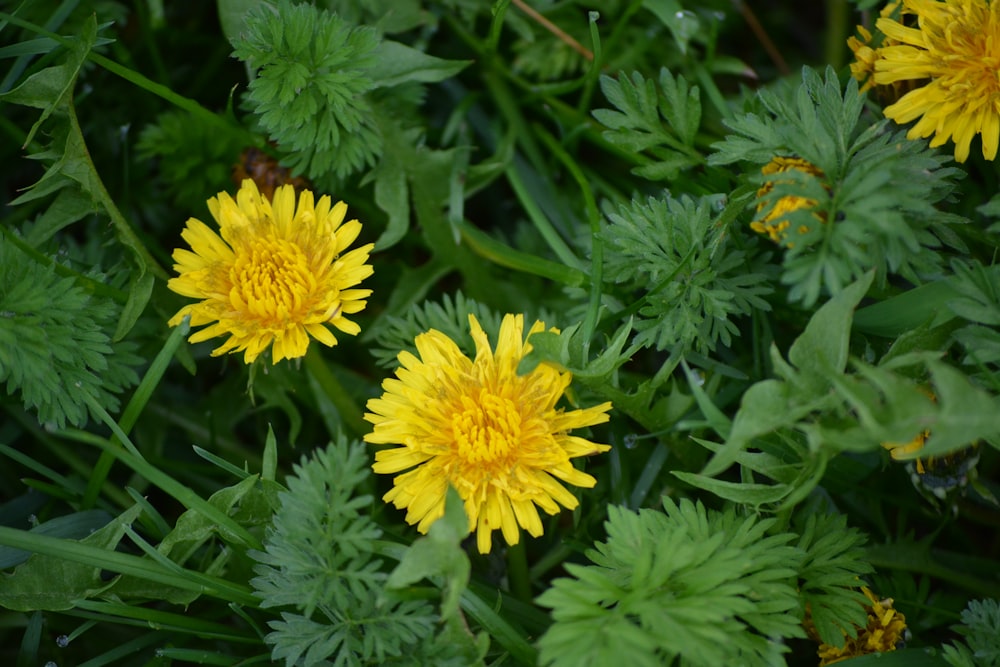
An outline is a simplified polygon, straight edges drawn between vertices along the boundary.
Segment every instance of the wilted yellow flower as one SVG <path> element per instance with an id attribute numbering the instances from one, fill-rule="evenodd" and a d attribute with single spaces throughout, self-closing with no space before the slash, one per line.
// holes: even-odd
<path id="1" fill-rule="evenodd" d="M 909 459 L 913 453 L 914 454 L 922 450 L 927 440 L 930 436 L 930 430 L 924 430 L 919 433 L 911 440 L 907 442 L 885 442 L 881 443 L 883 448 L 888 450 L 893 460 L 900 461 Z M 936 395 L 927 387 L 921 386 L 920 391 L 932 401 L 936 403 L 937 399 Z M 914 461 L 916 469 L 919 474 L 924 474 L 925 471 L 922 459 L 918 458 Z"/>
<path id="2" fill-rule="evenodd" d="M 915 438 L 908 442 L 903 443 L 889 442 L 882 443 L 883 448 L 889 450 L 891 456 L 895 461 L 907 460 L 911 455 L 921 451 L 930 435 L 930 431 L 924 430 L 918 434 Z M 918 473 L 922 474 L 925 472 L 922 459 L 916 458 L 915 465 Z"/>
<path id="3" fill-rule="evenodd" d="M 981 135 L 983 156 L 988 160 L 995 160 L 1000 142 L 1000 48 L 1000 3 L 986 0 L 903 0 L 903 11 L 915 15 L 917 27 L 908 27 L 891 18 L 879 18 L 875 26 L 894 44 L 881 46 L 875 66 L 875 84 L 884 85 L 904 81 L 925 82 L 884 110 L 885 116 L 903 125 L 919 118 L 906 136 L 911 139 L 933 136 L 930 145 L 935 148 L 953 140 L 955 160 L 962 163 L 969 157 L 971 140 L 977 134 Z"/>
<path id="4" fill-rule="evenodd" d="M 566 411 L 556 406 L 573 377 L 544 362 L 521 376 L 516 370 L 532 345 L 524 340 L 524 316 L 507 315 L 503 318 L 495 351 L 474 315 L 468 317 L 477 352 L 473 361 L 466 357 L 452 340 L 440 331 L 432 330 L 415 337 L 418 356 L 401 351 L 396 377 L 383 381 L 384 396 L 368 401 L 366 418 L 375 428 L 364 438 L 368 443 L 400 445 L 376 453 L 373 471 L 383 474 L 400 473 L 383 499 L 407 510 L 406 521 L 423 533 L 444 513 L 446 491 L 451 484 L 463 500 L 471 531 L 476 531 L 479 552 L 490 552 L 492 531 L 499 529 L 511 546 L 519 542 L 519 525 L 536 538 L 544 532 L 537 507 L 554 516 L 562 506 L 572 510 L 579 502 L 561 483 L 590 488 L 597 480 L 573 466 L 571 459 L 607 451 L 610 447 L 568 434 L 571 430 L 607 422 L 610 401 L 591 408 Z M 526 337 L 545 330 L 544 324 L 536 320 Z"/>
<path id="5" fill-rule="evenodd" d="M 305 355 L 311 337 L 330 347 L 338 342 L 328 325 L 353 336 L 361 329 L 345 316 L 362 311 L 372 290 L 352 288 L 374 272 L 367 262 L 373 243 L 345 252 L 362 230 L 358 220 L 343 222 L 348 207 L 342 201 L 331 207 L 331 197 L 323 195 L 316 204 L 312 191 L 302 191 L 296 208 L 296 194 L 291 184 L 277 188 L 272 202 L 261 196 L 253 180 L 244 180 L 235 200 L 225 192 L 208 200 L 208 208 L 219 226 L 221 236 L 200 220 L 190 218 L 182 235 L 192 250 L 174 250 L 175 269 L 180 275 L 167 283 L 170 290 L 201 301 L 182 307 L 168 324 L 176 327 L 189 314 L 192 327 L 210 325 L 189 337 L 192 344 L 218 336 L 229 337 L 212 355 L 243 351 L 245 362 L 250 364 L 273 343 L 273 362 Z"/>
<path id="6" fill-rule="evenodd" d="M 978 443 L 941 455 L 918 457 L 912 456 L 922 451 L 931 435 L 930 430 L 923 430 L 911 440 L 905 443 L 883 442 L 882 446 L 889 451 L 894 461 L 909 461 L 911 480 L 919 491 L 932 502 L 948 500 L 950 496 L 964 491 L 965 487 L 977 477 L 976 467 L 979 460 L 979 447 Z M 923 389 L 924 393 L 936 403 L 936 396 L 929 389 Z"/>
<path id="7" fill-rule="evenodd" d="M 862 587 L 862 591 L 871 603 L 866 606 L 868 621 L 866 627 L 858 629 L 856 638 L 845 635 L 845 644 L 841 649 L 828 644 L 821 644 L 818 650 L 819 667 L 824 667 L 831 664 L 873 653 L 881 653 L 893 651 L 904 642 L 906 627 L 905 616 L 893 608 L 893 599 L 879 599 L 866 587 Z"/>
<path id="8" fill-rule="evenodd" d="M 768 235 L 771 240 L 777 243 L 786 241 L 788 234 L 787 230 L 790 224 L 787 218 L 788 214 L 797 210 L 815 208 L 818 203 L 815 199 L 793 195 L 789 195 L 779 198 L 761 219 L 751 222 L 750 227 L 755 232 Z M 795 157 L 776 156 L 760 170 L 764 176 L 791 170 L 796 170 L 822 177 L 824 172 L 806 160 Z M 765 196 L 772 191 L 776 181 L 771 180 L 763 184 L 757 191 L 758 204 L 756 209 L 759 214 L 768 207 L 768 203 L 764 201 Z M 822 214 L 819 220 L 825 220 Z M 793 243 L 788 243 L 789 248 Z"/>

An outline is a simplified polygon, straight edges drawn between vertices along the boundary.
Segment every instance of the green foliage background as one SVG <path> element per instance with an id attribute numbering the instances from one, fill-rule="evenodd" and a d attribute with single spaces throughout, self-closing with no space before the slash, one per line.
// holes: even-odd
<path id="1" fill-rule="evenodd" d="M 0 659 L 4 664 L 567 665 L 816 665 L 817 643 L 802 626 L 807 613 L 820 640 L 839 646 L 865 623 L 863 584 L 906 614 L 910 639 L 878 665 L 1000 665 L 998 454 L 1000 439 L 1000 295 L 997 166 L 975 155 L 963 166 L 883 118 L 877 97 L 861 95 L 849 74 L 845 41 L 855 22 L 871 22 L 873 2 L 790 2 L 351 0 L 192 3 L 38 0 L 0 9 L 0 198 L 0 599 Z M 391 480 L 374 478 L 362 410 L 418 333 L 436 327 L 470 353 L 469 312 L 495 337 L 504 313 L 522 313 L 559 329 L 535 335 L 522 371 L 550 361 L 574 373 L 566 406 L 613 402 L 610 422 L 580 434 L 613 449 L 584 463 L 599 484 L 579 493 L 580 509 L 547 520 L 543 536 L 483 557 L 470 548 L 462 505 L 450 497 L 446 515 L 423 537 L 380 501 Z M 347 205 L 376 246 L 361 336 L 276 366 L 211 357 L 212 342 L 188 346 L 186 325 L 170 331 L 165 323 L 186 301 L 165 287 L 185 219 L 208 219 L 207 198 L 236 188 L 232 171 L 251 147 Z M 791 212 L 788 239 L 775 244 L 749 227 L 787 195 L 815 200 L 816 208 Z M 928 474 L 885 450 L 924 434 Z M 804 158 L 820 170 L 763 176 L 760 169 L 776 155 Z"/>

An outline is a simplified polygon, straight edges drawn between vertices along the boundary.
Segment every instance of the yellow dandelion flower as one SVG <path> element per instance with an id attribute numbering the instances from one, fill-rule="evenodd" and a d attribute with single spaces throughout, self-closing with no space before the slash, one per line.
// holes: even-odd
<path id="1" fill-rule="evenodd" d="M 845 645 L 839 648 L 828 644 L 821 644 L 818 650 L 819 666 L 821 667 L 868 654 L 894 651 L 899 646 L 903 644 L 906 627 L 905 616 L 893 608 L 893 599 L 879 599 L 866 587 L 862 587 L 862 591 L 871 603 L 866 606 L 868 622 L 865 628 L 858 628 L 857 636 L 852 638 L 845 634 Z"/>
<path id="2" fill-rule="evenodd" d="M 861 39 L 853 36 L 848 38 L 847 43 L 856 60 L 849 65 L 853 77 L 861 83 L 860 92 L 864 92 L 875 86 L 874 76 L 875 64 L 879 57 L 878 50 L 872 47 L 872 33 L 860 25 L 856 27 Z"/>
<path id="3" fill-rule="evenodd" d="M 400 473 L 383 499 L 406 511 L 406 521 L 425 534 L 433 522 L 442 516 L 449 484 L 460 494 L 481 554 L 490 552 L 493 531 L 499 529 L 510 546 L 519 542 L 519 526 L 536 538 L 544 532 L 537 507 L 554 516 L 562 506 L 573 510 L 579 502 L 561 483 L 591 489 L 597 480 L 573 466 L 571 459 L 603 452 L 611 447 L 568 434 L 571 430 L 606 422 L 611 403 L 568 411 L 555 407 L 573 377 L 544 362 L 521 376 L 516 369 L 531 347 L 524 337 L 524 317 L 507 314 L 502 320 L 495 352 L 475 316 L 468 316 L 476 351 L 474 361 L 465 356 L 453 341 L 440 331 L 432 330 L 415 337 L 418 356 L 402 351 L 396 377 L 383 381 L 384 396 L 368 401 L 366 418 L 375 428 L 364 438 L 368 443 L 400 445 L 376 453 L 373 471 L 382 474 Z M 526 336 L 543 331 L 546 325 L 536 320 Z"/>
<path id="4" fill-rule="evenodd" d="M 767 234 L 772 241 L 779 243 L 786 241 L 788 235 L 787 230 L 790 224 L 787 217 L 791 212 L 802 209 L 813 209 L 819 204 L 816 199 L 792 195 L 788 195 L 777 200 L 763 217 L 750 223 L 751 230 L 761 234 Z M 823 177 L 823 171 L 803 159 L 794 157 L 776 156 L 760 170 L 764 176 L 791 170 L 796 170 Z M 767 181 L 757 190 L 757 213 L 763 212 L 770 204 L 763 199 L 772 191 L 776 181 Z M 808 227 L 800 226 L 798 230 L 800 234 L 808 232 Z M 818 219 L 825 220 L 821 214 Z M 792 247 L 792 243 L 787 243 L 788 247 Z"/>
<path id="5" fill-rule="evenodd" d="M 272 202 L 261 196 L 253 180 L 244 180 L 235 200 L 224 192 L 208 200 L 208 208 L 219 226 L 219 234 L 198 219 L 190 218 L 182 235 L 192 250 L 176 249 L 173 254 L 178 275 L 167 283 L 175 293 L 201 300 L 181 308 L 167 324 L 175 327 L 189 314 L 192 327 L 210 325 L 190 336 L 192 344 L 218 336 L 230 336 L 212 355 L 243 351 L 248 365 L 273 344 L 273 362 L 305 355 L 311 337 L 330 347 L 338 342 L 328 326 L 355 336 L 361 329 L 345 316 L 362 311 L 372 290 L 352 288 L 374 272 L 367 262 L 373 243 L 345 252 L 359 234 L 362 226 L 356 219 L 344 223 L 347 206 L 342 201 L 332 206 L 330 196 L 323 196 L 315 203 L 312 191 L 304 190 L 297 200 L 291 184 L 277 188 Z"/>
<path id="6" fill-rule="evenodd" d="M 850 36 L 846 42 L 854 55 L 855 61 L 849 66 L 853 77 L 861 83 L 860 92 L 864 92 L 874 87 L 876 83 L 874 79 L 875 63 L 881 58 L 879 46 L 889 46 L 899 43 L 880 34 L 881 44 L 876 44 L 871 32 L 863 26 L 857 25 L 856 29 L 860 37 Z M 901 17 L 910 13 L 904 9 L 900 9 L 901 0 L 896 0 L 887 4 L 880 12 L 881 18 L 888 18 L 897 15 Z"/>
<path id="7" fill-rule="evenodd" d="M 895 40 L 896 44 L 881 47 L 875 66 L 875 83 L 882 85 L 903 81 L 926 80 L 922 86 L 910 91 L 884 110 L 885 116 L 902 125 L 920 118 L 906 135 L 911 139 L 933 136 L 930 145 L 935 148 L 953 140 L 955 160 L 965 162 L 969 155 L 971 141 L 976 134 L 981 135 L 983 155 L 988 160 L 995 159 L 1000 141 L 1000 48 L 1000 3 L 986 0 L 903 0 L 903 9 L 917 17 L 917 27 L 908 27 L 891 18 L 879 18 L 875 26 L 889 39 Z"/>

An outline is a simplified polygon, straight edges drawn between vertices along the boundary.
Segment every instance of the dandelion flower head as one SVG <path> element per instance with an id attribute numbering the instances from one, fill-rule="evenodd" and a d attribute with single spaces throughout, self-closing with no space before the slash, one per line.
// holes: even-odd
<path id="1" fill-rule="evenodd" d="M 448 485 L 454 486 L 462 499 L 481 554 L 490 552 L 493 531 L 499 529 L 509 545 L 519 542 L 519 526 L 536 538 L 544 531 L 537 507 L 554 516 L 562 506 L 573 510 L 579 502 L 562 483 L 590 489 L 597 480 L 573 466 L 572 459 L 606 451 L 610 447 L 568 434 L 571 430 L 608 422 L 609 402 L 585 409 L 566 410 L 555 407 L 573 378 L 546 362 L 520 376 L 516 369 L 532 346 L 524 338 L 524 316 L 505 315 L 494 351 L 475 316 L 468 316 L 476 351 L 474 360 L 465 356 L 452 339 L 434 329 L 415 337 L 417 353 L 401 352 L 396 377 L 384 380 L 382 397 L 368 401 L 366 419 L 375 425 L 366 442 L 399 446 L 377 452 L 372 470 L 381 474 L 398 474 L 384 500 L 407 510 L 406 520 L 424 534 L 443 513 Z M 544 330 L 545 324 L 536 320 L 526 337 Z"/>
<path id="2" fill-rule="evenodd" d="M 861 83 L 860 92 L 865 92 L 875 86 L 874 76 L 876 63 L 880 57 L 880 48 L 874 42 L 872 33 L 865 27 L 860 25 L 856 27 L 859 37 L 852 36 L 848 38 L 847 43 L 853 54 L 855 59 L 850 68 L 853 77 Z M 897 13 L 901 16 L 906 15 L 906 11 L 900 11 L 901 0 L 896 0 L 887 4 L 880 13 L 881 18 L 888 18 Z M 883 37 L 882 46 L 888 46 L 898 44 L 895 40 Z"/>
<path id="3" fill-rule="evenodd" d="M 865 605 L 868 619 L 866 627 L 858 629 L 856 638 L 845 635 L 845 645 L 839 648 L 828 644 L 821 644 L 818 650 L 819 666 L 821 667 L 868 654 L 891 652 L 904 643 L 906 630 L 905 616 L 893 607 L 893 599 L 879 599 L 866 587 L 862 587 L 862 591 L 869 600 L 869 604 Z"/>
<path id="4" fill-rule="evenodd" d="M 988 160 L 995 160 L 1000 142 L 1000 27 L 1000 3 L 987 0 L 903 0 L 904 11 L 915 16 L 917 27 L 909 27 L 889 17 L 878 18 L 876 26 L 893 44 L 880 48 L 875 66 L 875 84 L 885 85 L 903 81 L 923 81 L 923 85 L 910 91 L 884 110 L 885 116 L 900 124 L 918 120 L 906 135 L 911 139 L 933 137 L 930 144 L 933 148 L 953 140 L 955 160 L 965 163 L 970 153 L 970 144 L 975 135 L 981 135 L 983 156 Z"/>
<path id="5" fill-rule="evenodd" d="M 816 199 L 793 195 L 788 195 L 778 199 L 764 216 L 750 223 L 751 230 L 761 234 L 767 234 L 770 239 L 776 243 L 787 241 L 789 225 L 788 214 L 797 210 L 815 208 L 818 203 Z M 776 156 L 760 170 L 766 176 L 791 170 L 797 170 L 823 178 L 823 172 L 808 161 L 795 157 Z M 769 204 L 764 198 L 773 190 L 776 181 L 768 180 L 757 191 L 758 204 L 756 209 L 759 214 L 767 209 Z"/>
<path id="6" fill-rule="evenodd" d="M 878 51 L 871 46 L 872 36 L 870 32 L 862 26 L 856 26 L 861 39 L 854 36 L 848 37 L 848 45 L 854 55 L 855 59 L 850 66 L 852 76 L 861 83 L 860 92 L 865 92 L 875 85 L 873 76 L 876 62 L 878 58 Z"/>
<path id="7" fill-rule="evenodd" d="M 208 200 L 208 207 L 219 228 L 219 234 L 198 219 L 190 218 L 182 235 L 192 250 L 176 249 L 173 254 L 178 275 L 167 283 L 171 291 L 200 301 L 184 306 L 168 323 L 176 327 L 189 314 L 192 327 L 209 325 L 189 337 L 192 344 L 222 335 L 229 338 L 212 352 L 213 356 L 240 351 L 249 365 L 271 346 L 273 362 L 305 355 L 311 337 L 330 347 L 338 342 L 330 327 L 354 336 L 361 328 L 346 316 L 362 311 L 372 290 L 353 288 L 374 272 L 367 262 L 373 243 L 347 251 L 362 229 L 357 219 L 344 222 L 347 206 L 342 201 L 332 206 L 330 197 L 324 195 L 315 203 L 313 193 L 307 189 L 297 197 L 291 184 L 277 188 L 272 201 L 261 195 L 253 181 L 246 179 L 234 199 L 224 192 Z"/>

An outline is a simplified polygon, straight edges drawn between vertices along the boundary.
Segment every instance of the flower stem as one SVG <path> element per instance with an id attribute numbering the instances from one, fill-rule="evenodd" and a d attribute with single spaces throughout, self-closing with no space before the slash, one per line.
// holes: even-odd
<path id="1" fill-rule="evenodd" d="M 349 394 L 325 362 L 319 349 L 313 344 L 305 356 L 305 365 L 307 370 L 337 410 L 344 428 L 355 435 L 360 436 L 369 430 L 361 411 L 354 400 Z"/>
<path id="2" fill-rule="evenodd" d="M 531 602 L 532 596 L 528 565 L 524 540 L 523 539 L 517 544 L 509 547 L 507 554 L 507 571 L 511 592 L 515 598 L 527 603 Z"/>

